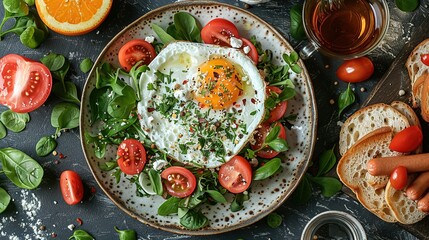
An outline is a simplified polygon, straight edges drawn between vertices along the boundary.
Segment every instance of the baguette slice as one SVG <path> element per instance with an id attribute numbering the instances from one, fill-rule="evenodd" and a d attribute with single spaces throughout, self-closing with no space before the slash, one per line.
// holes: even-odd
<path id="1" fill-rule="evenodd" d="M 388 126 L 393 128 L 393 132 L 396 133 L 410 126 L 407 118 L 392 106 L 382 103 L 376 103 L 378 104 L 371 105 L 361 109 L 356 112 L 347 119 L 342 126 L 340 131 L 339 142 L 339 151 L 342 156 L 343 154 L 361 138 L 370 132 L 382 127 Z"/>
<path id="2" fill-rule="evenodd" d="M 429 73 L 429 67 L 422 63 L 421 59 L 421 55 L 429 53 L 429 37 L 416 46 L 409 56 L 407 60 L 405 65 L 408 71 L 411 83 L 411 86 L 413 90 L 412 97 L 412 102 L 414 108 L 418 107 L 421 98 L 420 94 L 423 86 L 422 84 L 416 84 L 421 76 L 425 74 Z"/>
<path id="3" fill-rule="evenodd" d="M 366 135 L 360 140 L 350 149 L 345 153 L 339 161 L 337 167 L 337 173 L 341 181 L 355 193 L 357 198 L 363 206 L 383 220 L 387 222 L 396 222 L 393 212 L 386 203 L 385 198 L 385 188 L 375 188 L 368 183 L 366 178 L 367 174 L 366 166 L 368 161 L 376 157 L 382 157 L 402 155 L 401 153 L 391 151 L 388 147 L 391 141 L 393 135 L 393 131 L 391 127 L 383 127 L 373 131 Z M 380 182 L 387 184 L 388 180 L 385 175 L 380 177 L 373 177 L 376 178 L 380 178 Z"/>
<path id="4" fill-rule="evenodd" d="M 395 217 L 400 223 L 405 224 L 413 224 L 421 220 L 426 217 L 428 213 L 423 212 L 417 208 L 417 205 L 415 201 L 411 200 L 406 196 L 404 191 L 397 190 L 393 188 L 389 182 L 386 187 L 385 192 L 385 197 L 386 201 L 393 213 Z M 408 185 L 417 177 L 417 174 L 413 174 L 408 176 Z"/>

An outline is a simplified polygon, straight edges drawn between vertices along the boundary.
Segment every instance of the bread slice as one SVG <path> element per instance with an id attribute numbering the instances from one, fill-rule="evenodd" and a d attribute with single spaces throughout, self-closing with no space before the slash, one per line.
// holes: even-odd
<path id="1" fill-rule="evenodd" d="M 361 109 L 356 112 L 347 119 L 342 126 L 340 131 L 339 142 L 339 151 L 342 156 L 345 152 L 360 139 L 364 136 L 370 132 L 382 127 L 388 126 L 393 128 L 394 133 L 398 132 L 403 129 L 409 127 L 410 125 L 407 118 L 392 106 L 382 103 L 376 103 L 378 104 L 371 105 Z"/>
<path id="2" fill-rule="evenodd" d="M 421 220 L 426 217 L 428 213 L 423 212 L 417 208 L 417 205 L 415 201 L 411 200 L 406 196 L 404 191 L 394 189 L 389 182 L 385 189 L 385 199 L 388 205 L 393 212 L 394 216 L 400 223 L 405 224 L 413 224 Z M 408 185 L 417 177 L 417 174 L 411 174 L 408 178 Z"/>
<path id="3" fill-rule="evenodd" d="M 405 65 L 408 71 L 411 83 L 411 86 L 413 90 L 412 99 L 413 106 L 414 108 L 418 107 L 421 98 L 419 95 L 423 86 L 421 85 L 415 87 L 418 79 L 424 74 L 429 73 L 429 67 L 422 63 L 421 59 L 421 55 L 429 53 L 429 37 L 416 46 L 409 56 L 407 60 Z"/>
<path id="4" fill-rule="evenodd" d="M 388 147 L 393 136 L 393 129 L 390 127 L 382 127 L 370 132 L 359 140 L 355 145 L 345 153 L 339 161 L 337 167 L 337 173 L 341 181 L 355 193 L 357 198 L 362 204 L 366 208 L 385 221 L 390 222 L 395 222 L 396 220 L 391 209 L 390 209 L 385 200 L 385 188 L 375 188 L 368 183 L 366 178 L 367 174 L 366 166 L 368 161 L 376 157 L 382 157 L 402 155 L 401 153 L 391 151 Z M 385 175 L 380 177 L 375 177 L 380 183 L 387 184 L 388 180 Z"/>

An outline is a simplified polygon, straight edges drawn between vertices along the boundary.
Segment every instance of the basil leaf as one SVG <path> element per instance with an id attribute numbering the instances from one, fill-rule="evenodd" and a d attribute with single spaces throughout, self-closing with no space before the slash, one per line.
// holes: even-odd
<path id="1" fill-rule="evenodd" d="M 281 152 L 287 151 L 289 148 L 289 147 L 286 140 L 279 138 L 276 139 L 268 143 L 268 147 L 269 145 L 274 151 Z"/>
<path id="2" fill-rule="evenodd" d="M 346 108 L 354 103 L 356 99 L 355 100 L 355 95 L 353 91 L 351 90 L 350 85 L 349 83 L 348 86 L 346 90 L 340 94 L 338 102 L 339 113 L 338 115 L 339 117 L 345 108 L 346 110 Z"/>
<path id="3" fill-rule="evenodd" d="M 182 39 L 176 39 L 179 40 L 187 40 L 193 42 L 201 42 L 200 30 L 197 23 L 196 19 L 190 14 L 185 12 L 179 12 L 175 14 L 174 15 L 174 24 L 176 28 Z"/>
<path id="4" fill-rule="evenodd" d="M 77 104 L 80 104 L 80 101 L 77 95 L 77 88 L 75 84 L 73 82 L 69 81 L 64 81 L 64 84 L 58 82 L 53 85 L 52 92 L 59 98 L 64 101 Z"/>
<path id="5" fill-rule="evenodd" d="M 279 158 L 273 158 L 262 166 L 255 170 L 253 177 L 253 180 L 261 180 L 266 179 L 276 173 L 281 167 L 281 159 Z"/>
<path id="6" fill-rule="evenodd" d="M 207 190 L 204 192 L 207 192 L 210 196 L 210 197 L 217 202 L 222 203 L 226 203 L 227 201 L 225 197 L 218 191 L 214 190 Z"/>
<path id="7" fill-rule="evenodd" d="M 333 148 L 322 153 L 319 160 L 319 168 L 317 173 L 316 176 L 320 176 L 324 175 L 330 171 L 335 165 L 337 160 L 333 150 Z"/>
<path id="8" fill-rule="evenodd" d="M 86 58 L 82 60 L 79 66 L 80 70 L 84 73 L 86 73 L 90 71 L 93 66 L 94 63 L 93 62 L 90 58 Z"/>
<path id="9" fill-rule="evenodd" d="M 6 128 L 13 132 L 20 132 L 24 130 L 26 126 L 26 122 L 27 124 L 30 120 L 30 117 L 28 113 L 17 113 L 10 110 L 7 110 L 1 113 L 0 119 Z"/>
<path id="10" fill-rule="evenodd" d="M 179 204 L 179 203 L 182 199 L 174 197 L 171 197 L 168 199 L 163 203 L 162 203 L 158 209 L 158 215 L 163 216 L 167 216 L 171 214 L 174 214 L 178 212 Z"/>
<path id="11" fill-rule="evenodd" d="M 90 235 L 90 234 L 83 230 L 76 230 L 72 233 L 74 234 L 70 237 L 69 236 L 69 240 L 71 239 L 80 240 L 95 240 L 95 238 Z"/>
<path id="12" fill-rule="evenodd" d="M 37 142 L 36 147 L 36 153 L 37 155 L 42 157 L 46 156 L 55 150 L 57 143 L 55 139 L 53 137 L 49 136 L 44 136 L 46 137 L 43 137 Z"/>
<path id="13" fill-rule="evenodd" d="M 10 195 L 6 192 L 6 190 L 0 187 L 0 213 L 4 212 L 9 204 L 11 200 L 11 199 Z"/>
<path id="14" fill-rule="evenodd" d="M 7 135 L 7 131 L 3 123 L 0 121 L 0 139 L 2 139 L 6 137 Z"/>
<path id="15" fill-rule="evenodd" d="M 208 225 L 209 221 L 207 217 L 202 214 L 201 211 L 196 211 L 192 209 L 191 209 L 181 218 L 180 219 L 180 224 L 186 228 L 191 230 L 195 230 L 200 229 Z"/>
<path id="16" fill-rule="evenodd" d="M 419 5 L 419 0 L 395 0 L 395 3 L 398 8 L 403 11 L 407 12 L 411 12 L 415 10 Z"/>
<path id="17" fill-rule="evenodd" d="M 306 38 L 305 30 L 304 27 L 302 19 L 302 10 L 303 6 L 300 4 L 301 5 L 296 5 L 291 8 L 290 13 L 291 25 L 290 32 L 292 37 L 297 40 L 302 40 Z"/>
<path id="18" fill-rule="evenodd" d="M 322 192 L 321 192 L 323 196 L 328 197 L 330 197 L 334 195 L 340 191 L 342 187 L 342 186 L 341 182 L 337 179 L 333 177 L 313 177 L 312 176 L 311 181 L 320 187 Z"/>
<path id="19" fill-rule="evenodd" d="M 291 202 L 296 205 L 302 205 L 308 202 L 310 199 L 312 195 L 312 187 L 311 183 L 309 179 L 310 176 L 307 172 L 302 178 L 302 179 L 297 187 L 293 193 L 290 199 Z"/>
<path id="20" fill-rule="evenodd" d="M 152 169 L 147 173 L 149 174 L 149 178 L 153 187 L 154 192 L 158 195 L 162 195 L 163 193 L 163 187 L 161 177 L 159 172 L 153 169 Z"/>
<path id="21" fill-rule="evenodd" d="M 275 213 L 270 213 L 267 217 L 267 222 L 268 226 L 272 228 L 276 228 L 280 226 L 282 223 L 282 218 L 279 214 Z"/>
<path id="22" fill-rule="evenodd" d="M 271 130 L 267 136 L 266 135 L 265 142 L 267 143 L 271 142 L 278 138 L 280 131 L 280 126 L 276 125 L 271 129 Z"/>
<path id="23" fill-rule="evenodd" d="M 240 194 L 236 194 L 234 198 L 232 203 L 231 204 L 230 209 L 232 212 L 236 212 L 241 210 L 244 206 L 243 203 L 249 199 L 249 195 L 248 194 L 238 193 Z"/>
<path id="24" fill-rule="evenodd" d="M 151 25 L 153 31 L 155 32 L 161 41 L 162 43 L 167 44 L 171 42 L 175 41 L 175 39 L 160 27 L 158 25 L 154 24 Z"/>
<path id="25" fill-rule="evenodd" d="M 2 165 L 3 171 L 8 178 L 17 186 L 21 188 L 28 189 L 33 189 L 39 186 L 42 180 L 44 172 L 43 168 L 39 164 L 39 163 L 30 157 L 26 154 L 16 149 L 10 148 L 4 148 L 0 150 L 0 158 Z"/>
<path id="26" fill-rule="evenodd" d="M 126 230 L 120 230 L 115 226 L 114 228 L 117 233 L 119 233 L 119 240 L 136 240 L 137 238 L 136 232 L 133 230 L 128 229 Z"/>
<path id="27" fill-rule="evenodd" d="M 118 166 L 117 161 L 113 160 L 112 161 L 108 161 L 100 164 L 99 166 L 102 171 L 110 171 L 117 167 Z"/>
<path id="28" fill-rule="evenodd" d="M 66 59 L 63 55 L 52 53 L 50 53 L 39 60 L 51 71 L 57 71 L 59 70 L 65 65 Z"/>

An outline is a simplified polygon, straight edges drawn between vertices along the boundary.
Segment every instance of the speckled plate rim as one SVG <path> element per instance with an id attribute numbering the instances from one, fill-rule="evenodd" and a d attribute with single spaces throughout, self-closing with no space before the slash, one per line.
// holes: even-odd
<path id="1" fill-rule="evenodd" d="M 305 173 L 308 167 L 313 154 L 314 147 L 316 142 L 317 124 L 318 118 L 317 107 L 314 93 L 313 86 L 308 73 L 302 60 L 298 61 L 303 70 L 302 74 L 310 91 L 306 93 L 310 101 L 307 103 L 311 113 L 309 117 L 312 124 L 310 132 L 310 140 L 307 157 L 298 168 L 295 176 L 297 180 L 291 185 L 286 194 L 282 195 L 280 201 L 273 202 L 266 210 L 261 212 L 250 219 L 222 229 L 212 229 L 190 230 L 179 228 L 172 228 L 167 225 L 163 226 L 146 220 L 126 207 L 124 203 L 111 194 L 110 189 L 104 186 L 102 180 L 98 177 L 91 164 L 87 154 L 87 146 L 84 136 L 85 131 L 82 123 L 84 118 L 83 116 L 85 111 L 81 110 L 80 119 L 80 125 L 79 129 L 81 138 L 81 144 L 86 161 L 97 183 L 103 191 L 113 203 L 123 211 L 133 218 L 145 224 L 158 229 L 178 234 L 182 234 L 200 236 L 218 234 L 236 230 L 248 226 L 257 222 L 282 205 L 295 189 L 298 185 Z M 146 19 L 163 12 L 178 8 L 197 6 L 210 6 L 215 5 L 222 8 L 228 8 L 242 13 L 248 15 L 268 29 L 270 33 L 276 36 L 288 49 L 293 50 L 293 48 L 285 38 L 271 25 L 254 14 L 236 6 L 224 3 L 213 1 L 207 1 L 191 0 L 172 3 L 150 11 L 127 26 L 114 37 L 104 48 L 99 55 L 94 63 L 94 66 L 89 74 L 84 86 L 82 96 L 82 108 L 86 108 L 84 102 L 85 92 L 89 91 L 89 82 L 95 73 L 95 67 L 98 66 L 112 44 L 120 39 L 123 34 L 140 22 Z"/>

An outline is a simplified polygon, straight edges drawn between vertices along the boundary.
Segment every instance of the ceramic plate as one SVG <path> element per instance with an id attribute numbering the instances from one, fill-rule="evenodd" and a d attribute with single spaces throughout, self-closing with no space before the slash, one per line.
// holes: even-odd
<path id="1" fill-rule="evenodd" d="M 291 194 L 306 170 L 311 157 L 315 140 L 317 116 L 316 106 L 312 86 L 308 74 L 302 62 L 300 63 L 304 70 L 300 75 L 293 75 L 296 86 L 297 96 L 288 102 L 288 113 L 297 115 L 293 128 L 288 131 L 287 140 L 291 148 L 282 157 L 283 171 L 266 180 L 253 182 L 250 194 L 250 200 L 245 202 L 244 209 L 234 213 L 229 210 L 230 203 L 203 206 L 202 212 L 209 218 L 209 226 L 201 230 L 195 231 L 186 230 L 180 226 L 177 216 L 163 217 L 157 215 L 157 209 L 165 200 L 159 196 L 154 196 L 149 199 L 145 197 L 136 197 L 135 192 L 135 186 L 127 180 L 122 180 L 118 185 L 115 179 L 110 173 L 101 171 L 98 164 L 104 161 L 108 161 L 116 158 L 116 147 L 109 148 L 104 159 L 98 159 L 94 154 L 94 146 L 86 144 L 84 132 L 95 132 L 90 122 L 89 94 L 95 86 L 95 70 L 91 72 L 83 91 L 80 128 L 83 150 L 90 168 L 100 187 L 118 207 L 133 217 L 144 223 L 153 227 L 176 233 L 194 235 L 209 235 L 234 230 L 251 224 L 263 218 L 282 204 Z M 203 26 L 210 20 L 217 17 L 225 18 L 231 21 L 238 27 L 240 34 L 246 37 L 257 36 L 264 49 L 271 49 L 274 53 L 276 65 L 282 64 L 282 54 L 293 51 L 292 47 L 274 28 L 258 17 L 240 8 L 221 3 L 204 1 L 189 1 L 176 3 L 159 8 L 146 14 L 127 27 L 111 40 L 96 61 L 95 66 L 105 62 L 109 62 L 118 67 L 117 53 L 122 45 L 132 39 L 155 35 L 150 26 L 154 23 L 164 28 L 171 24 L 174 13 L 180 11 L 189 12 L 198 19 Z"/>

